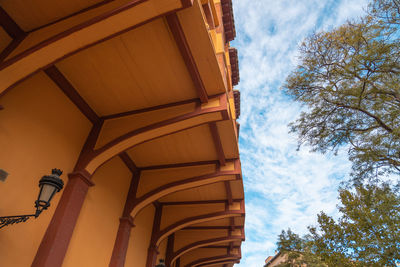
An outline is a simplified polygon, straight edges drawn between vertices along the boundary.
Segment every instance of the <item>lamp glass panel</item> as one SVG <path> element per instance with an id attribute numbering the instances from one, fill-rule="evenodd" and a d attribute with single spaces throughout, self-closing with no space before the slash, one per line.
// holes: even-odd
<path id="1" fill-rule="evenodd" d="M 56 189 L 54 186 L 48 184 L 44 184 L 40 193 L 39 200 L 39 201 L 48 202 L 50 202 L 49 201 L 53 194 Z"/>

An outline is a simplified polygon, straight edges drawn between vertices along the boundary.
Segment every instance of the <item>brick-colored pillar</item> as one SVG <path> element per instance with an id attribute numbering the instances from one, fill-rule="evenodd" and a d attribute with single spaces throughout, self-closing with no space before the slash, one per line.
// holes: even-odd
<path id="1" fill-rule="evenodd" d="M 83 172 L 75 172 L 70 174 L 69 175 L 69 180 L 64 190 L 60 200 L 50 223 L 43 238 L 32 264 L 32 267 L 60 267 L 62 264 L 79 215 L 86 196 L 88 191 L 89 187 L 94 185 L 90 178 L 90 175 Z"/>
<path id="2" fill-rule="evenodd" d="M 133 220 L 134 219 L 130 216 L 126 217 L 121 217 L 116 239 L 113 250 L 112 255 L 109 266 L 112 267 L 124 267 L 126 256 L 130 238 L 131 228 L 134 227 Z"/>

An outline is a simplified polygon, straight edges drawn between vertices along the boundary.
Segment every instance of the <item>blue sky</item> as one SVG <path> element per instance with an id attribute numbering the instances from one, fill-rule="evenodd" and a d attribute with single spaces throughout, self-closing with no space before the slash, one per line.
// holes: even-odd
<path id="1" fill-rule="evenodd" d="M 242 247 L 242 260 L 238 267 L 262 267 L 266 257 L 275 253 L 277 237 L 281 230 L 289 227 L 298 233 L 305 233 L 307 225 L 316 223 L 316 215 L 322 210 L 331 215 L 336 216 L 337 188 L 340 182 L 348 176 L 350 168 L 346 152 L 341 152 L 338 156 L 310 153 L 306 146 L 297 152 L 296 136 L 288 134 L 287 124 L 296 119 L 302 107 L 285 96 L 280 89 L 283 82 L 290 71 L 295 67 L 298 54 L 298 46 L 303 39 L 313 31 L 326 30 L 344 23 L 349 18 L 355 18 L 363 14 L 368 0 L 233 0 L 237 35 L 236 40 L 231 44 L 239 50 L 240 84 L 235 88 L 241 90 L 240 149 L 246 198 L 246 239 Z"/>

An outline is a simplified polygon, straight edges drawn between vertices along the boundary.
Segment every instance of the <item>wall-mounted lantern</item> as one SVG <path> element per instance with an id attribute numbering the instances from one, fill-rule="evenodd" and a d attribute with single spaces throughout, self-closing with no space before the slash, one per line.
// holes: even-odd
<path id="1" fill-rule="evenodd" d="M 36 218 L 40 215 L 42 211 L 47 209 L 50 205 L 50 201 L 52 200 L 53 196 L 63 188 L 64 182 L 60 178 L 62 171 L 58 169 L 53 169 L 51 175 L 43 176 L 39 182 L 39 187 L 40 189 L 37 200 L 35 202 L 36 211 L 35 214 L 25 215 L 10 216 L 6 216 L 0 217 L 0 228 L 4 228 L 2 227 L 13 224 L 27 221 L 31 216 Z"/>
<path id="2" fill-rule="evenodd" d="M 165 263 L 164 259 L 160 259 L 159 262 L 159 264 L 154 267 L 165 267 Z"/>

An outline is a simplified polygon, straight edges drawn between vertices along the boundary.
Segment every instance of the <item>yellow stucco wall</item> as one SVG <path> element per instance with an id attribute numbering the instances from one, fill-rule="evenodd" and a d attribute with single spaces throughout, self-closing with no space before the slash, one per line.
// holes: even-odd
<path id="1" fill-rule="evenodd" d="M 91 124 L 53 82 L 43 73 L 35 75 L 11 90 L 0 99 L 0 105 L 4 106 L 4 110 L 0 110 L 0 168 L 8 172 L 9 176 L 5 182 L 0 182 L 0 216 L 27 214 L 34 214 L 34 205 L 38 192 L 38 183 L 42 175 L 50 174 L 52 168 L 61 168 L 65 173 L 60 177 L 67 183 L 67 173 L 71 172 L 73 168 L 88 134 L 90 130 Z M 43 212 L 38 219 L 31 219 L 25 223 L 5 227 L 0 232 L 0 266 L 26 267 L 30 265 L 52 216 L 61 194 L 55 196 L 48 210 Z"/>
<path id="2" fill-rule="evenodd" d="M 134 221 L 135 227 L 132 228 L 126 259 L 125 266 L 145 267 L 146 263 L 147 254 L 150 242 L 151 235 L 152 231 L 155 209 L 153 205 L 149 205 L 138 213 Z"/>
<path id="3" fill-rule="evenodd" d="M 109 264 L 115 240 L 119 225 L 119 218 L 121 217 L 132 175 L 119 157 L 115 157 L 97 170 L 92 179 L 96 186 L 90 187 L 79 217 L 62 267 L 95 267 L 108 266 Z"/>

